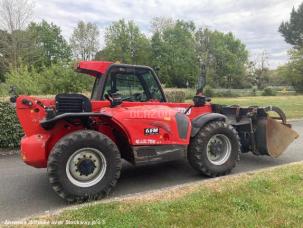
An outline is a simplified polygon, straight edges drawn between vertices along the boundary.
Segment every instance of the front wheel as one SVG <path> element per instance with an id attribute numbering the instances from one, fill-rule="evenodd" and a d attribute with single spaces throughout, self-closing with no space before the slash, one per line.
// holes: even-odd
<path id="1" fill-rule="evenodd" d="M 62 138 L 54 147 L 49 155 L 48 164 L 48 169 L 49 181 L 56 193 L 65 200 L 71 202 L 80 202 L 88 200 L 93 200 L 107 195 L 115 185 L 120 175 L 121 165 L 121 158 L 117 146 L 106 136 L 98 132 L 85 130 L 72 133 Z"/>
<path id="2" fill-rule="evenodd" d="M 232 126 L 225 123 L 221 121 L 215 121 L 208 124 L 202 128 L 199 132 L 191 141 L 189 146 L 188 157 L 189 162 L 193 168 L 199 171 L 203 174 L 207 176 L 214 177 L 228 174 L 235 166 L 239 156 L 240 150 L 240 139 L 236 130 Z"/>

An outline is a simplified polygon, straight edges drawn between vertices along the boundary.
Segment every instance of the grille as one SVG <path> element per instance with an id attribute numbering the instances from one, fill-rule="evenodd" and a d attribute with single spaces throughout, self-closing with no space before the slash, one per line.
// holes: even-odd
<path id="1" fill-rule="evenodd" d="M 57 114 L 68 113 L 88 112 L 92 111 L 91 110 L 91 106 L 90 102 L 87 97 L 84 96 L 79 94 L 60 94 L 56 96 L 56 112 Z"/>

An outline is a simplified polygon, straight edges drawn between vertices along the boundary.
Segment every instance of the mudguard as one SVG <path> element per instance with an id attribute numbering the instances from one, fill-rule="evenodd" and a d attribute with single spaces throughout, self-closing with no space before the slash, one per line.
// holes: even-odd
<path id="1" fill-rule="evenodd" d="M 202 127 L 203 127 L 208 123 L 212 121 L 224 121 L 224 123 L 227 119 L 228 118 L 224 115 L 217 113 L 205 113 L 207 114 L 203 114 L 197 117 L 192 120 L 192 124 L 191 137 L 197 136 L 196 135 Z"/>
<path id="2" fill-rule="evenodd" d="M 23 137 L 21 141 L 21 154 L 23 161 L 27 164 L 37 168 L 42 168 L 46 167 L 48 154 L 47 148 L 47 144 L 49 140 L 50 136 L 49 134 L 35 134 L 37 135 L 32 135 L 28 137 Z"/>
<path id="3" fill-rule="evenodd" d="M 66 113 L 58 115 L 53 118 L 49 119 L 44 119 L 41 121 L 40 122 L 41 126 L 45 129 L 48 130 L 54 126 L 54 124 L 60 120 L 68 118 L 82 118 L 95 117 L 99 117 L 103 116 L 104 117 L 112 117 L 109 115 L 101 113 L 88 112 L 86 113 Z"/>

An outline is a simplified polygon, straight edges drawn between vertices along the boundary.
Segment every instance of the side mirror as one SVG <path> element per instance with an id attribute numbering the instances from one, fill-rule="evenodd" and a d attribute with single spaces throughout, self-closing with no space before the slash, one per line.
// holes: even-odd
<path id="1" fill-rule="evenodd" d="M 18 97 L 16 90 L 16 87 L 15 86 L 11 86 L 9 92 L 10 96 L 11 94 L 10 101 L 12 103 L 16 103 L 16 101 Z"/>
<path id="2" fill-rule="evenodd" d="M 10 102 L 12 103 L 16 103 L 17 97 L 16 95 L 10 97 Z"/>
<path id="3" fill-rule="evenodd" d="M 106 99 L 110 101 L 111 107 L 114 107 L 120 105 L 123 101 L 123 100 L 120 94 L 118 93 L 113 93 L 110 95 L 106 94 L 105 97 Z"/>
<path id="4" fill-rule="evenodd" d="M 197 95 L 198 96 L 194 96 L 193 100 L 195 108 L 196 107 L 200 107 L 204 106 L 206 102 L 210 102 L 211 100 L 211 98 L 209 97 Z"/>

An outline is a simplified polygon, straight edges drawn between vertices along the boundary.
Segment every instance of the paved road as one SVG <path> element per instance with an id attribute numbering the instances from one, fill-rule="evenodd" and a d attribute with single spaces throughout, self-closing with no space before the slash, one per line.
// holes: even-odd
<path id="1" fill-rule="evenodd" d="M 47 211 L 61 208 L 68 205 L 63 201 L 54 193 L 49 185 L 45 169 L 36 169 L 25 165 L 17 155 L 14 156 L 0 157 L 0 222 L 5 220 L 16 219 Z M 112 195 L 116 196 L 161 188 L 184 183 L 192 182 L 204 179 L 184 161 L 179 161 L 143 167 L 135 167 L 125 164 L 119 181 Z M 233 173 L 237 173 L 265 168 L 293 162 L 303 160 L 303 136 L 289 147 L 288 151 L 278 159 L 274 159 L 265 156 L 259 157 L 249 154 L 245 154 L 241 155 L 241 160 L 239 165 L 234 169 Z M 303 121 L 293 122 L 294 128 L 299 134 L 303 135 Z"/>

